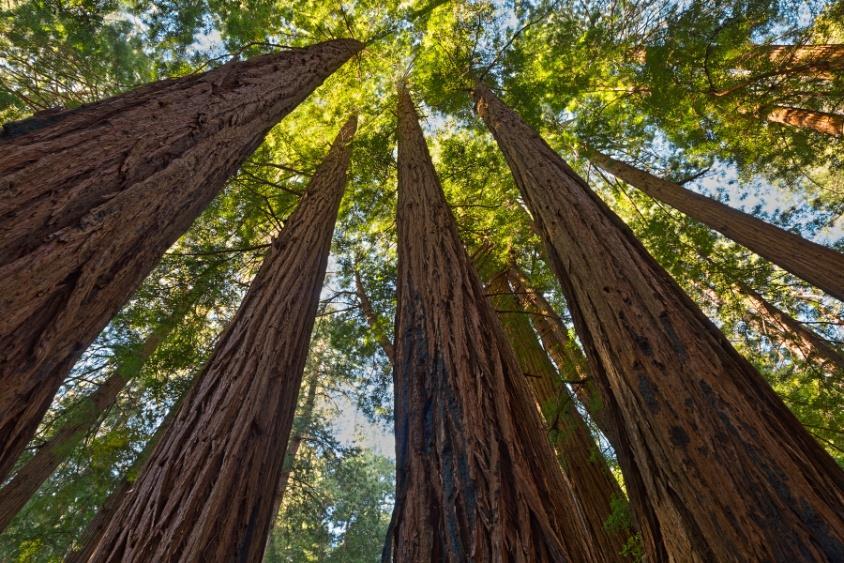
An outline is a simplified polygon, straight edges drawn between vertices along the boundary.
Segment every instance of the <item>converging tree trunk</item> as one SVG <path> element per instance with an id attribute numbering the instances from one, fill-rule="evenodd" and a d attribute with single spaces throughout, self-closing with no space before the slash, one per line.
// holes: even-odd
<path id="1" fill-rule="evenodd" d="M 268 130 L 291 111 L 363 45 L 353 40 L 339 40 L 228 64 L 207 73 L 158 82 L 105 101 L 16 124 L 0 137 L 0 306 L 0 482 L 31 437 L 67 372 L 86 348 L 147 275 L 166 249 L 183 233 L 245 159 L 258 147 Z"/>
<path id="2" fill-rule="evenodd" d="M 92 552 L 91 561 L 259 561 L 263 553 L 276 496 L 267 492 L 277 490 L 284 463 L 283 445 L 287 444 L 328 258 L 333 229 L 346 179 L 350 142 L 356 125 L 353 118 L 342 128 L 329 153 L 315 173 L 308 190 L 273 245 L 233 321 L 220 340 L 204 370 L 183 403 L 173 423 L 151 455 L 131 492 L 126 496 Z"/>
<path id="3" fill-rule="evenodd" d="M 397 561 L 599 561 L 584 519 L 544 434 L 537 410 L 529 396 L 523 376 L 467 256 L 435 172 L 409 94 L 403 86 L 399 88 L 398 127 L 398 311 L 396 325 L 395 413 L 397 460 L 396 504 L 385 551 L 386 558 Z"/>
<path id="4" fill-rule="evenodd" d="M 387 337 L 381 329 L 379 319 L 368 296 L 358 271 L 355 268 L 354 275 L 356 295 L 360 304 L 361 309 L 370 328 L 393 367 L 395 367 L 394 345 Z"/>
<path id="5" fill-rule="evenodd" d="M 844 300 L 844 255 L 830 248 L 820 245 L 714 200 L 691 191 L 671 182 L 617 160 L 591 148 L 587 148 L 587 156 L 592 163 L 647 194 L 717 231 L 798 277 L 818 287 L 840 300 Z"/>
<path id="6" fill-rule="evenodd" d="M 726 339 L 652 258 L 632 233 L 573 170 L 528 126 L 482 84 L 476 88 L 477 109 L 499 144 L 545 243 L 550 263 L 561 283 L 593 375 L 599 383 L 618 432 L 616 450 L 648 558 L 653 561 L 795 561 L 800 560 L 837 561 L 844 558 L 844 473 L 798 422 L 755 369 L 732 348 Z"/>
<path id="7" fill-rule="evenodd" d="M 621 553 L 627 540 L 633 533 L 628 529 L 607 529 L 613 514 L 613 503 L 624 502 L 624 497 L 604 458 L 576 407 L 573 399 L 556 369 L 541 346 L 527 314 L 513 294 L 505 271 L 493 277 L 486 286 L 490 299 L 517 358 L 519 364 L 542 414 L 550 440 L 555 449 L 563 471 L 571 483 L 576 498 L 590 527 L 592 542 L 602 561 L 623 561 Z"/>
<path id="8" fill-rule="evenodd" d="M 782 69 L 783 73 L 793 73 L 798 72 L 816 74 L 823 78 L 833 78 L 834 72 L 844 69 L 844 44 L 817 44 L 815 45 L 761 45 L 751 50 L 751 57 L 763 57 L 771 63 Z"/>
<path id="9" fill-rule="evenodd" d="M 775 106 L 762 112 L 763 116 L 767 121 L 786 125 L 797 128 L 811 130 L 819 133 L 836 137 L 844 136 L 844 115 L 796 107 L 780 106 Z"/>

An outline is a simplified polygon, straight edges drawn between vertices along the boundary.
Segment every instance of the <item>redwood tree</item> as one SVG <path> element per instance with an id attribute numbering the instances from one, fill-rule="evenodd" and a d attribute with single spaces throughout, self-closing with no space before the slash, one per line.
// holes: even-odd
<path id="1" fill-rule="evenodd" d="M 160 561 L 181 560 L 204 561 L 260 561 L 275 505 L 275 495 L 284 464 L 284 446 L 288 440 L 331 243 L 333 228 L 346 179 L 350 143 L 355 127 L 354 118 L 344 126 L 325 160 L 314 174 L 309 189 L 273 245 L 233 321 L 224 334 L 203 371 L 182 404 L 173 423 L 154 450 L 130 493 L 126 495 L 91 553 L 91 561 Z"/>
<path id="2" fill-rule="evenodd" d="M 839 300 L 844 300 L 844 255 L 830 248 L 820 245 L 714 200 L 686 189 L 676 184 L 634 167 L 588 147 L 587 156 L 594 164 L 656 199 L 671 206 L 758 254 L 793 274 L 822 289 Z"/>
<path id="3" fill-rule="evenodd" d="M 561 473 L 517 363 L 458 236 L 456 225 L 442 193 L 408 91 L 400 86 L 398 114 L 398 305 L 394 370 L 397 465 L 396 501 L 384 558 L 399 561 L 600 561 L 567 480 Z"/>
<path id="4" fill-rule="evenodd" d="M 819 133 L 836 137 L 844 136 L 844 115 L 797 107 L 775 105 L 775 106 L 761 110 L 762 116 L 768 121 L 798 128 L 811 130 Z"/>
<path id="5" fill-rule="evenodd" d="M 477 110 L 496 138 L 543 239 L 550 263 L 561 283 L 579 335 L 618 432 L 617 453 L 648 557 L 654 561 L 770 560 L 775 561 L 838 561 L 844 559 L 844 473 L 797 421 L 754 368 L 732 348 L 726 339 L 654 260 L 615 214 L 593 193 L 585 182 L 527 125 L 481 83 L 476 89 Z"/>
<path id="6" fill-rule="evenodd" d="M 607 525 L 612 519 L 614 503 L 624 502 L 624 496 L 577 408 L 564 382 L 576 370 L 564 369 L 562 378 L 540 344 L 526 311 L 515 297 L 508 282 L 507 271 L 502 271 L 485 286 L 506 335 L 516 354 L 517 360 L 543 416 L 548 435 L 555 449 L 563 471 L 569 479 L 592 534 L 592 543 L 603 561 L 622 561 L 621 553 L 631 531 L 623 529 L 609 529 Z"/>
<path id="7" fill-rule="evenodd" d="M 247 157 L 258 147 L 268 130 L 292 110 L 362 46 L 353 40 L 338 40 L 227 64 L 206 73 L 154 83 L 108 100 L 44 117 L 35 117 L 5 129 L 0 139 L 0 312 L 0 481 L 4 478 L 34 432 L 63 379 L 77 359 L 147 275 L 163 253 L 192 222 Z"/>

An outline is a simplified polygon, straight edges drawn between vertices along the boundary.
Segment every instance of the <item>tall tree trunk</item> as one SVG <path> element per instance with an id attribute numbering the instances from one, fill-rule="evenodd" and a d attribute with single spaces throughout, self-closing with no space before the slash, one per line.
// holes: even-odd
<path id="1" fill-rule="evenodd" d="M 134 291 L 169 246 L 183 233 L 239 166 L 260 145 L 267 131 L 305 99 L 323 80 L 362 47 L 353 40 L 337 40 L 241 62 L 233 62 L 204 74 L 158 82 L 102 102 L 24 122 L 0 138 L 0 309 L 0 482 L 25 446 L 72 365 Z"/>
<path id="2" fill-rule="evenodd" d="M 287 444 L 328 258 L 334 223 L 345 183 L 350 141 L 356 127 L 354 118 L 344 126 L 329 153 L 315 173 L 308 190 L 271 249 L 236 315 L 179 411 L 174 422 L 155 449 L 129 495 L 123 501 L 92 553 L 91 561 L 258 561 L 262 556 L 276 498 L 266 490 L 276 490 L 283 467 L 284 456 L 278 455 L 278 444 Z"/>
<path id="3" fill-rule="evenodd" d="M 600 561 L 589 539 L 588 527 L 553 454 L 515 358 L 485 297 L 480 281 L 471 266 L 437 178 L 409 94 L 403 86 L 399 88 L 398 125 L 398 305 L 394 377 L 397 462 L 397 493 L 386 556 L 396 561 Z"/>
<path id="4" fill-rule="evenodd" d="M 589 377 L 587 362 L 579 346 L 569 337 L 567 329 L 562 320 L 541 293 L 530 287 L 529 282 L 524 274 L 517 267 L 513 266 L 507 272 L 508 279 L 522 308 L 527 311 L 544 347 L 567 381 L 574 382 L 573 387 L 576 395 L 586 409 L 593 421 L 607 438 L 610 443 L 614 445 L 616 433 L 612 426 L 613 420 L 605 412 L 606 406 L 600 394 L 600 390 L 593 377 Z"/>
<path id="5" fill-rule="evenodd" d="M 633 533 L 629 530 L 608 530 L 606 526 L 613 514 L 613 502 L 623 501 L 623 493 L 591 435 L 560 375 L 541 346 L 527 314 L 513 294 L 505 271 L 493 277 L 486 287 L 505 333 L 516 355 L 520 367 L 530 386 L 544 419 L 550 440 L 555 449 L 563 471 L 572 485 L 574 494 L 587 521 L 592 535 L 591 540 L 602 561 L 622 561 L 621 553 L 626 541 Z"/>
<path id="6" fill-rule="evenodd" d="M 656 199 L 680 211 L 749 249 L 798 277 L 820 288 L 840 300 L 844 300 L 844 255 L 832 249 L 812 242 L 747 214 L 608 156 L 594 149 L 587 148 L 588 157 L 592 163 Z"/>
<path id="7" fill-rule="evenodd" d="M 591 190 L 585 182 L 529 127 L 483 85 L 476 88 L 477 110 L 497 139 L 545 243 L 551 266 L 560 280 L 581 341 L 618 432 L 616 449 L 649 560 L 658 561 L 793 561 L 802 560 L 833 561 L 844 559 L 844 473 L 798 422 L 755 369 L 732 348 L 727 340 L 655 261 L 620 219 Z"/>
<path id="8" fill-rule="evenodd" d="M 844 68 L 844 44 L 817 44 L 815 45 L 762 45 L 753 49 L 752 56 L 761 56 L 780 68 L 786 73 L 812 73 L 824 78 L 832 78 L 837 74 L 832 71 L 838 71 Z"/>
<path id="9" fill-rule="evenodd" d="M 806 361 L 815 361 L 821 364 L 826 364 L 835 371 L 844 374 L 844 355 L 827 341 L 766 299 L 747 284 L 739 283 L 738 288 L 748 299 L 759 316 L 775 326 L 777 331 L 783 339 L 791 341 L 794 347 Z"/>
<path id="10" fill-rule="evenodd" d="M 354 274 L 356 294 L 365 318 L 371 330 L 376 337 L 385 354 L 388 358 L 391 364 L 395 367 L 394 347 L 381 329 L 378 317 L 367 294 L 361 278 L 356 268 Z"/>
<path id="11" fill-rule="evenodd" d="M 770 122 L 778 123 L 798 128 L 811 130 L 823 134 L 838 137 L 844 136 L 844 115 L 802 108 L 783 106 L 774 106 L 763 113 L 763 118 Z"/>

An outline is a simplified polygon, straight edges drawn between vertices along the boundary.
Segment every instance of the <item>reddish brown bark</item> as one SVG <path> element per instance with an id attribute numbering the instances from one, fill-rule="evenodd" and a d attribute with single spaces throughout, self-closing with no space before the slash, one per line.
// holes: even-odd
<path id="1" fill-rule="evenodd" d="M 287 444 L 326 267 L 334 225 L 345 182 L 349 156 L 348 144 L 356 126 L 353 118 L 343 128 L 328 155 L 317 170 L 307 192 L 274 243 L 239 310 L 180 409 L 172 425 L 156 447 L 130 494 L 126 496 L 92 553 L 91 561 L 259 561 L 263 553 L 275 500 L 267 491 L 277 490 L 284 459 L 278 452 L 278 444 Z"/>
<path id="2" fill-rule="evenodd" d="M 576 498 L 589 526 L 592 542 L 602 561 L 622 561 L 620 554 L 628 537 L 633 533 L 629 530 L 607 530 L 606 526 L 613 512 L 612 503 L 621 501 L 624 497 L 604 458 L 593 439 L 560 375 L 541 346 L 527 314 L 513 294 L 505 271 L 493 277 L 486 287 L 505 333 L 516 354 L 519 365 L 530 386 L 543 418 L 551 442 L 555 449 L 563 471 L 571 483 Z"/>
<path id="3" fill-rule="evenodd" d="M 495 136 L 546 245 L 549 260 L 562 285 L 575 326 L 618 433 L 616 450 L 648 558 L 654 561 L 814 560 L 833 561 L 844 559 L 844 473 L 803 428 L 752 366 L 744 360 L 647 252 L 635 236 L 543 140 L 482 84 L 476 90 L 478 111 Z"/>
<path id="4" fill-rule="evenodd" d="M 823 134 L 838 137 L 844 136 L 844 115 L 794 107 L 780 106 L 776 106 L 764 112 L 764 118 L 768 121 L 798 128 L 811 130 Z"/>
<path id="5" fill-rule="evenodd" d="M 578 513 L 569 483 L 559 469 L 518 365 L 459 239 L 455 223 L 439 184 L 408 92 L 400 86 L 398 116 L 398 298 L 396 364 L 394 376 L 397 461 L 396 505 L 385 551 L 388 559 L 399 561 L 599 561 L 582 515 Z"/>
<path id="6" fill-rule="evenodd" d="M 208 73 L 155 83 L 105 101 L 18 125 L 14 133 L 0 137 L 0 276 L 0 481 L 31 437 L 68 370 L 153 267 L 162 254 L 190 224 L 242 162 L 258 147 L 267 131 L 294 108 L 330 74 L 362 47 L 353 40 L 340 40 L 229 64 Z"/>
<path id="7" fill-rule="evenodd" d="M 749 249 L 798 277 L 822 289 L 836 298 L 844 300 L 844 255 L 830 248 L 817 244 L 714 200 L 693 192 L 671 182 L 612 158 L 594 149 L 586 149 L 591 162 L 652 197 L 680 211 Z"/>
<path id="8" fill-rule="evenodd" d="M 778 67 L 784 72 L 791 73 L 797 72 L 804 73 L 812 73 L 824 78 L 831 78 L 835 76 L 833 72 L 844 68 L 844 44 L 819 44 L 815 45 L 766 45 L 756 47 L 752 52 L 752 56 L 761 56 Z"/>

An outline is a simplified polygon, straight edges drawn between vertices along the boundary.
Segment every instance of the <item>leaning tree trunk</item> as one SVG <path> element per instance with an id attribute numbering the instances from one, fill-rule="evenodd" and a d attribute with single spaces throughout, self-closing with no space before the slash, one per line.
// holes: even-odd
<path id="1" fill-rule="evenodd" d="M 617 452 L 648 558 L 654 561 L 795 561 L 800 560 L 835 561 L 844 559 L 844 473 L 798 422 L 755 369 L 732 348 L 726 339 L 652 258 L 632 233 L 571 168 L 529 127 L 483 85 L 476 88 L 477 109 L 498 141 L 545 243 L 550 262 L 561 283 L 593 375 L 597 378 L 618 432 Z"/>
<path id="2" fill-rule="evenodd" d="M 125 498 L 92 553 L 91 561 L 259 561 L 263 553 L 275 501 L 269 490 L 276 490 L 283 467 L 284 456 L 279 454 L 278 444 L 287 444 L 324 276 L 334 224 L 343 191 L 351 139 L 355 126 L 354 118 L 344 126 L 329 153 L 315 173 L 308 190 L 271 249 L 231 325 L 227 329 L 169 429 L 155 449 L 129 495 Z"/>
<path id="3" fill-rule="evenodd" d="M 517 360 L 543 416 L 550 440 L 555 449 L 563 471 L 568 478 L 591 531 L 591 540 L 602 561 L 623 561 L 621 553 L 627 540 L 632 534 L 632 530 L 608 529 L 607 525 L 613 515 L 613 502 L 623 502 L 624 496 L 584 421 L 577 411 L 574 401 L 560 375 L 541 346 L 527 314 L 513 294 L 505 271 L 494 276 L 486 286 L 490 300 L 513 349 L 516 353 Z"/>
<path id="4" fill-rule="evenodd" d="M 814 45 L 759 45 L 752 50 L 750 59 L 757 57 L 762 57 L 786 73 L 793 73 L 812 74 L 821 78 L 830 79 L 837 75 L 836 71 L 844 70 L 844 44 L 818 44 Z"/>
<path id="5" fill-rule="evenodd" d="M 810 130 L 823 134 L 838 137 L 844 136 L 844 115 L 802 108 L 783 106 L 775 106 L 764 111 L 763 116 L 767 121 L 786 125 L 797 128 Z"/>
<path id="6" fill-rule="evenodd" d="M 398 304 L 394 376 L 397 461 L 396 502 L 385 554 L 394 561 L 599 561 L 570 486 L 560 470 L 511 349 L 486 299 L 478 277 L 472 268 L 439 184 L 408 91 L 400 86 L 398 114 Z"/>
<path id="7" fill-rule="evenodd" d="M 393 367 L 395 366 L 394 346 L 381 329 L 379 319 L 367 294 L 361 278 L 358 271 L 354 269 L 354 277 L 356 294 L 362 311 L 369 327 Z"/>
<path id="8" fill-rule="evenodd" d="M 738 290 L 747 297 L 759 316 L 775 326 L 782 338 L 791 341 L 794 347 L 806 361 L 814 361 L 820 364 L 826 364 L 833 370 L 844 374 L 844 355 L 827 341 L 766 299 L 749 286 L 743 283 L 738 283 Z"/>
<path id="9" fill-rule="evenodd" d="M 162 255 L 222 187 L 228 177 L 259 145 L 267 132 L 362 46 L 354 40 L 337 40 L 241 62 L 233 62 L 204 74 L 158 82 L 106 101 L 17 124 L 0 137 L 0 305 L 0 482 L 33 434 L 62 381 L 78 357 L 125 302 Z"/>
<path id="10" fill-rule="evenodd" d="M 749 249 L 798 277 L 820 288 L 840 300 L 844 300 L 844 255 L 832 249 L 815 243 L 735 209 L 608 156 L 594 149 L 587 148 L 587 155 L 592 163 L 656 199 L 680 211 Z"/>

